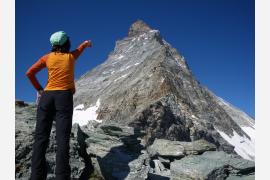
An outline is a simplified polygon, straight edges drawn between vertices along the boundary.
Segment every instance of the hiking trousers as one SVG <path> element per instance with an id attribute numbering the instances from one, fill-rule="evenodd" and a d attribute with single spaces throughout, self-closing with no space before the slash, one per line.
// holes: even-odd
<path id="1" fill-rule="evenodd" d="M 37 118 L 33 148 L 31 170 L 31 180 L 46 180 L 47 174 L 46 158 L 45 157 L 47 147 L 49 143 L 50 134 L 52 126 L 53 118 L 56 122 L 56 143 L 57 147 L 56 160 L 56 168 L 55 170 L 56 180 L 70 180 L 71 169 L 69 163 L 69 143 L 71 130 L 72 126 L 73 104 L 73 95 L 71 91 L 61 90 L 57 90 L 53 91 L 44 91 L 41 96 L 38 106 L 37 111 Z"/>

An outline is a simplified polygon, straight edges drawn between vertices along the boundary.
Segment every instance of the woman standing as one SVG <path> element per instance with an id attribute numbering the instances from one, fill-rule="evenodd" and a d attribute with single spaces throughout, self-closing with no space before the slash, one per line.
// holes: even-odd
<path id="1" fill-rule="evenodd" d="M 45 180 L 47 175 L 46 162 L 45 155 L 49 140 L 53 120 L 55 117 L 56 125 L 56 139 L 57 143 L 56 164 L 56 169 L 55 171 L 57 180 L 69 180 L 71 171 L 69 163 L 69 142 L 72 125 L 73 105 L 73 94 L 75 93 L 74 72 L 74 68 L 75 62 L 86 47 L 91 47 L 92 45 L 91 41 L 85 41 L 74 51 L 70 52 L 70 46 L 71 46 L 69 38 L 65 32 L 60 31 L 51 35 L 50 40 L 52 47 L 51 52 L 40 58 L 36 63 L 32 65 L 26 73 L 26 75 L 29 79 L 34 87 L 37 91 L 39 101 L 37 111 L 37 118 L 33 148 L 31 170 L 31 180 Z M 35 76 L 39 71 L 47 66 L 48 71 L 48 78 L 46 86 L 43 90 L 43 88 L 38 81 Z"/>

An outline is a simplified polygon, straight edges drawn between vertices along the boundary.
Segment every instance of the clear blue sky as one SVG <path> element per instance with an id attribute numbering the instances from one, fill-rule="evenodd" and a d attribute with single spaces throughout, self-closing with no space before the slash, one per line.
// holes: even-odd
<path id="1" fill-rule="evenodd" d="M 154 29 L 160 30 L 162 36 L 185 57 L 195 77 L 217 95 L 241 109 L 253 117 L 255 116 L 255 29 L 254 0 L 127 0 L 80 0 L 76 1 L 60 0 L 48 0 L 44 1 L 28 0 L 16 0 L 16 47 L 16 85 L 16 99 L 21 99 L 27 101 L 35 101 L 36 92 L 25 75 L 26 70 L 43 55 L 50 51 L 49 37 L 54 31 L 65 30 L 71 38 L 73 50 L 84 40 L 91 39 L 94 45 L 92 49 L 87 49 L 76 64 L 75 75 L 76 80 L 83 74 L 106 60 L 108 55 L 113 49 L 116 41 L 127 36 L 129 26 L 137 19 L 142 19 Z M 47 71 L 43 70 L 37 76 L 42 84 L 46 84 Z"/>

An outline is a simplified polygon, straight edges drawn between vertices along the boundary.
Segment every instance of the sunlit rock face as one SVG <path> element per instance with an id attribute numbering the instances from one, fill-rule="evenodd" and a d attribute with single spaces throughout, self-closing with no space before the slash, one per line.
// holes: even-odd
<path id="1" fill-rule="evenodd" d="M 75 106 L 83 104 L 86 108 L 95 106 L 99 101 L 96 120 L 115 122 L 140 128 L 146 132 L 144 139 L 146 144 L 152 144 L 155 138 L 165 138 L 171 140 L 177 140 L 192 141 L 203 138 L 217 145 L 219 149 L 230 153 L 235 152 L 246 159 L 254 160 L 254 134 L 255 130 L 254 125 L 254 120 L 246 114 L 217 96 L 205 87 L 201 85 L 197 79 L 193 76 L 184 57 L 179 52 L 163 39 L 159 31 L 151 28 L 145 22 L 138 20 L 129 27 L 128 36 L 122 39 L 117 41 L 114 49 L 103 63 L 85 74 L 76 81 L 76 86 L 77 90 L 74 98 Z"/>

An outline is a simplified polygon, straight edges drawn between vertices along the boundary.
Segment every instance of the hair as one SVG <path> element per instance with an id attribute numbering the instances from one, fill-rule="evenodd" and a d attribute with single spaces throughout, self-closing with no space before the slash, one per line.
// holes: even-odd
<path id="1" fill-rule="evenodd" d="M 66 42 L 62 45 L 54 45 L 51 50 L 51 52 L 55 52 L 68 53 L 70 50 L 71 44 L 69 38 L 68 38 Z"/>

